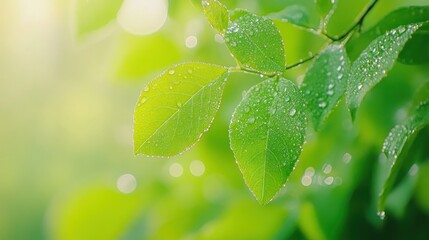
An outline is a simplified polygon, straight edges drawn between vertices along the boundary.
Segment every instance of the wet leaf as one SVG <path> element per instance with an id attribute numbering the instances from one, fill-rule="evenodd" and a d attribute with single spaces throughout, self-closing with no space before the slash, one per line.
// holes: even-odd
<path id="1" fill-rule="evenodd" d="M 396 180 L 398 173 L 408 159 L 409 151 L 419 131 L 429 124 L 429 102 L 427 101 L 422 103 L 416 108 L 408 119 L 406 123 L 395 126 L 390 132 L 383 145 L 382 151 L 386 157 L 382 159 L 380 168 L 382 172 L 381 183 L 382 181 L 381 187 L 379 191 L 378 210 L 380 212 L 384 211 L 385 202 L 388 194 L 389 194 L 392 187 Z"/>
<path id="2" fill-rule="evenodd" d="M 240 11 L 239 17 L 231 22 L 225 34 L 225 42 L 231 52 L 243 68 L 255 70 L 269 74 L 283 72 L 285 66 L 283 41 L 278 30 L 270 19 L 249 13 L 244 13 Z"/>
<path id="3" fill-rule="evenodd" d="M 353 64 L 350 70 L 350 74 L 348 76 L 347 101 L 350 110 L 353 118 L 355 117 L 356 111 L 366 94 L 378 83 L 385 77 L 387 73 L 393 66 L 400 52 L 406 43 L 411 37 L 414 32 L 418 29 L 420 25 L 414 24 L 406 26 L 401 26 L 386 33 L 375 39 L 361 54 Z"/>
<path id="4" fill-rule="evenodd" d="M 223 34 L 226 30 L 228 26 L 229 17 L 228 16 L 228 10 L 223 4 L 216 0 L 203 0 L 202 3 L 203 8 L 204 12 L 209 22 L 214 29 Z"/>
<path id="5" fill-rule="evenodd" d="M 273 19 L 276 19 L 291 23 L 300 26 L 310 28 L 318 28 L 319 20 L 316 16 L 315 18 L 314 12 L 310 13 L 311 9 L 309 9 L 303 2 L 302 4 L 301 2 L 296 4 L 288 6 L 281 11 L 276 13 L 270 14 L 269 17 Z"/>
<path id="6" fill-rule="evenodd" d="M 346 52 L 342 45 L 334 44 L 326 48 L 317 58 L 308 71 L 305 77 L 301 87 L 302 92 L 311 116 L 312 121 L 316 129 L 318 128 L 320 124 L 328 115 L 337 104 L 344 92 L 347 86 L 346 75 L 348 72 L 350 65 Z"/>
<path id="7" fill-rule="evenodd" d="M 230 125 L 230 144 L 240 169 L 249 188 L 260 203 L 264 204 L 268 203 L 283 186 L 294 167 L 300 154 L 304 140 L 306 128 L 306 120 L 303 108 L 303 103 L 301 94 L 295 85 L 286 79 L 269 79 L 252 87 L 242 101 L 237 107 L 233 115 Z"/>
<path id="8" fill-rule="evenodd" d="M 408 6 L 393 11 L 387 15 L 374 26 L 372 27 L 357 38 L 353 39 L 347 44 L 347 48 L 351 51 L 348 52 L 351 53 L 351 58 L 354 59 L 355 57 L 354 55 L 359 53 L 373 40 L 379 36 L 392 29 L 396 28 L 400 26 L 419 23 L 429 21 L 429 6 Z M 400 53 L 399 60 L 403 62 L 409 62 L 413 61 L 417 63 L 422 62 L 423 64 L 423 59 L 428 59 L 429 54 L 422 54 L 422 52 L 415 54 L 410 53 L 409 51 L 412 51 L 419 40 L 412 40 L 416 43 L 408 42 L 404 48 L 404 53 Z M 418 32 L 416 32 L 424 36 L 425 34 Z M 425 45 L 419 45 L 420 48 Z M 423 49 L 419 49 L 420 51 Z"/>
<path id="9" fill-rule="evenodd" d="M 186 63 L 172 67 L 148 84 L 142 92 L 135 110 L 134 119 L 134 148 L 135 154 L 143 154 L 153 156 L 171 156 L 179 154 L 189 148 L 198 141 L 203 132 L 207 131 L 216 114 L 220 104 L 228 72 L 226 68 L 214 65 L 199 63 Z"/>

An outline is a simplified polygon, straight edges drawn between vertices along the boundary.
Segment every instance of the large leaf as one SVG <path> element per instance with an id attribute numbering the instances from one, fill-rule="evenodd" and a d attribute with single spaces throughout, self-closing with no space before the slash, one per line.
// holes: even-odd
<path id="1" fill-rule="evenodd" d="M 122 3 L 122 0 L 117 0 L 109 1 L 108 4 L 103 0 L 76 0 L 76 20 L 77 34 L 79 37 L 89 33 L 102 27 L 106 25 L 110 22 L 116 18 L 116 15 Z"/>
<path id="2" fill-rule="evenodd" d="M 361 54 L 353 64 L 351 68 L 348 77 L 347 100 L 349 108 L 354 119 L 356 111 L 366 94 L 378 83 L 385 77 L 387 72 L 392 68 L 400 52 L 406 43 L 411 37 L 414 32 L 418 29 L 420 25 L 414 24 L 406 26 L 401 26 L 386 33 L 375 39 Z"/>
<path id="3" fill-rule="evenodd" d="M 267 204 L 285 183 L 288 177 L 294 168 L 301 151 L 304 140 L 306 127 L 306 121 L 305 114 L 303 110 L 304 105 L 301 94 L 295 85 L 289 81 L 284 79 L 270 79 L 252 87 L 234 112 L 230 125 L 230 144 L 240 169 L 249 188 L 261 204 Z"/>
<path id="4" fill-rule="evenodd" d="M 202 3 L 204 13 L 212 27 L 221 33 L 225 33 L 226 29 L 227 29 L 228 25 L 229 18 L 227 9 L 223 4 L 216 0 L 203 0 Z"/>
<path id="5" fill-rule="evenodd" d="M 283 72 L 285 66 L 283 41 L 278 30 L 270 19 L 252 14 L 247 12 L 240 11 L 235 20 L 231 17 L 232 22 L 229 25 L 225 35 L 225 40 L 227 45 L 231 52 L 242 66 L 245 68 L 259 71 L 268 74 L 279 73 Z"/>
<path id="6" fill-rule="evenodd" d="M 346 52 L 343 46 L 339 44 L 333 44 L 324 50 L 317 58 L 307 73 L 302 84 L 301 88 L 314 125 L 317 130 L 320 124 L 337 104 L 344 92 L 347 86 L 346 75 L 348 72 L 350 65 Z"/>
<path id="7" fill-rule="evenodd" d="M 361 35 L 357 38 L 353 39 L 347 44 L 347 48 L 349 49 L 351 54 L 351 58 L 354 59 L 355 57 L 354 55 L 359 53 L 373 40 L 382 34 L 392 29 L 400 26 L 424 22 L 429 20 L 429 6 L 410 6 L 406 7 L 400 8 L 392 12 L 387 15 L 375 25 Z M 417 45 L 419 40 L 414 40 L 405 45 L 404 52 L 400 54 L 399 59 L 403 62 L 407 62 L 411 63 L 411 61 L 419 63 L 424 61 L 429 54 L 422 54 L 421 50 L 420 48 L 420 52 L 410 53 Z M 424 45 L 418 45 L 419 49 L 420 47 L 426 48 Z M 422 37 L 428 35 L 421 33 Z M 416 41 L 415 44 L 411 42 Z"/>
<path id="8" fill-rule="evenodd" d="M 187 63 L 173 67 L 169 69 L 154 80 L 143 90 L 135 110 L 134 121 L 134 148 L 135 154 L 141 153 L 146 155 L 157 156 L 171 156 L 179 154 L 187 149 L 199 140 L 203 132 L 207 131 L 219 107 L 228 72 L 226 68 L 218 66 L 200 63 Z"/>
<path id="9" fill-rule="evenodd" d="M 398 125 L 393 128 L 384 142 L 382 150 L 385 156 L 385 157 L 381 163 L 380 170 L 382 175 L 381 178 L 381 185 L 379 191 L 378 211 L 383 212 L 386 198 L 396 180 L 398 173 L 408 158 L 409 150 L 420 130 L 429 124 L 429 102 L 425 101 L 415 109 L 412 115 L 411 115 L 406 123 Z"/>

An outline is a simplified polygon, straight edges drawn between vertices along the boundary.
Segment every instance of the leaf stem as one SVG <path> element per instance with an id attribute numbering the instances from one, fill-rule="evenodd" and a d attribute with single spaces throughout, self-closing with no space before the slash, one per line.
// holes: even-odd
<path id="1" fill-rule="evenodd" d="M 359 28 L 359 32 L 361 32 L 362 28 L 363 21 L 364 21 L 366 17 L 374 7 L 379 1 L 380 0 L 373 0 L 371 4 L 369 6 L 361 16 L 357 22 L 346 32 L 337 38 L 329 36 L 328 34 L 324 34 L 325 36 L 334 41 L 340 41 L 347 37 L 357 26 Z"/>

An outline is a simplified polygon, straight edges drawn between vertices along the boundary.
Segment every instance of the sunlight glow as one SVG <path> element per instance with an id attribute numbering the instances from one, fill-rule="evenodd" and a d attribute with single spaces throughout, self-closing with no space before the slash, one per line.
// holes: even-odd
<path id="1" fill-rule="evenodd" d="M 165 24 L 168 14 L 168 0 L 124 0 L 124 1 L 119 11 L 117 16 L 117 20 L 120 26 L 125 30 L 130 33 L 138 35 L 148 35 L 153 33 L 157 31 Z"/>
<path id="2" fill-rule="evenodd" d="M 119 191 L 126 194 L 132 193 L 136 188 L 137 184 L 137 181 L 134 175 L 130 174 L 122 174 L 118 179 L 116 184 Z"/>

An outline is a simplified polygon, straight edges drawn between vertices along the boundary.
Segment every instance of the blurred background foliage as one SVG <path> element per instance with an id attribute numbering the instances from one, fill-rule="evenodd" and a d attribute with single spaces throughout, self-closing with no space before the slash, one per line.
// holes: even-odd
<path id="1" fill-rule="evenodd" d="M 262 79 L 257 76 L 233 73 L 228 83 L 220 111 L 210 130 L 191 151 L 168 160 L 133 156 L 132 143 L 133 110 L 140 91 L 148 81 L 169 65 L 185 61 L 203 61 L 231 66 L 235 65 L 220 37 L 209 26 L 199 6 L 199 0 L 156 0 L 168 14 L 150 34 L 142 35 L 139 26 L 129 25 L 136 19 L 140 21 L 138 0 L 119 1 L 85 0 L 2 0 L 0 4 L 0 150 L 0 239 L 311 239 L 403 238 L 427 239 L 429 219 L 429 162 L 428 143 L 429 131 L 425 130 L 419 136 L 423 151 L 413 155 L 417 162 L 399 180 L 387 201 L 386 219 L 382 220 L 376 215 L 374 187 L 380 151 L 385 138 L 392 127 L 404 120 L 414 95 L 429 78 L 429 65 L 405 65 L 398 62 L 387 78 L 367 96 L 353 126 L 343 101 L 317 134 L 311 130 L 300 161 L 285 187 L 270 205 L 260 207 L 245 186 L 228 145 L 228 126 L 231 113 L 242 97 L 243 92 Z M 309 27 L 318 27 L 321 17 L 329 13 L 330 1 L 256 0 L 223 0 L 228 9 L 244 8 L 256 13 L 278 17 L 282 14 L 304 14 Z M 319 51 L 328 44 L 327 39 L 304 28 L 282 22 L 277 25 L 284 32 L 288 64 L 293 64 Z M 344 34 L 369 4 L 369 0 L 350 1 L 338 0 L 338 8 L 327 25 L 327 32 L 332 36 Z M 364 30 L 369 28 L 391 11 L 405 5 L 429 5 L 428 0 L 380 0 L 364 23 Z M 289 78 L 300 82 L 310 62 L 288 72 Z"/>

